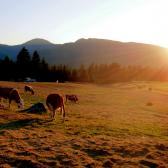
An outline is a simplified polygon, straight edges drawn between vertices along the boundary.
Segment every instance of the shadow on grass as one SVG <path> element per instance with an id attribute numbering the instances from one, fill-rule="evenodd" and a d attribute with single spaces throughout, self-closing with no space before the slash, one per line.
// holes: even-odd
<path id="1" fill-rule="evenodd" d="M 9 131 L 9 129 L 12 130 L 16 130 L 27 126 L 31 126 L 34 127 L 42 125 L 42 124 L 50 122 L 50 120 L 46 121 L 40 119 L 34 118 L 36 119 L 22 119 L 14 121 L 9 122 L 4 124 L 0 124 L 0 130 L 8 129 Z"/>

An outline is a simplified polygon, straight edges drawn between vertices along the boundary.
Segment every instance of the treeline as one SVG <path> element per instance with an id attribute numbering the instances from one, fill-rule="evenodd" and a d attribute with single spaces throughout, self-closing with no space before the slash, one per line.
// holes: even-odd
<path id="1" fill-rule="evenodd" d="M 25 78 L 28 77 L 36 79 L 38 81 L 57 81 L 61 82 L 70 81 L 81 82 L 104 83 L 125 82 L 134 80 L 143 81 L 155 80 L 162 81 L 168 80 L 168 68 L 162 68 L 158 69 L 154 68 L 137 66 L 122 66 L 116 63 L 108 64 L 102 64 L 100 65 L 92 64 L 86 67 L 82 65 L 78 68 L 71 68 L 65 65 L 58 65 L 50 66 L 43 57 L 42 59 L 36 50 L 31 56 L 28 50 L 24 46 L 17 56 L 16 61 L 12 60 L 7 56 L 0 60 L 0 80 L 15 81 L 24 81 Z"/>
<path id="2" fill-rule="evenodd" d="M 24 81 L 26 77 L 29 77 L 37 80 L 38 81 L 53 81 L 57 80 L 63 82 L 68 80 L 68 76 L 69 70 L 68 72 L 67 67 L 62 65 L 58 66 L 49 66 L 49 65 L 45 60 L 44 58 L 41 58 L 37 51 L 34 51 L 31 57 L 30 52 L 24 47 L 23 47 L 17 56 L 16 61 L 11 60 L 8 56 L 5 56 L 3 60 L 2 58 L 0 61 L 0 80 L 20 81 Z"/>

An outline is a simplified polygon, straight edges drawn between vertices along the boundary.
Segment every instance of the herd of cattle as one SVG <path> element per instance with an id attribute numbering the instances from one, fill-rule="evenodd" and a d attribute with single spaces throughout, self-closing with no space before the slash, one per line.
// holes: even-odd
<path id="1" fill-rule="evenodd" d="M 59 94 L 49 94 L 46 99 L 46 104 L 48 108 L 51 112 L 52 120 L 54 120 L 56 112 L 56 110 L 60 108 L 62 114 L 63 120 L 63 122 L 65 118 L 65 114 L 64 101 L 63 96 L 62 96 Z M 11 102 L 14 101 L 18 106 L 18 108 L 24 108 L 24 101 L 22 100 L 20 95 L 17 89 L 8 87 L 0 87 L 0 101 L 1 99 L 1 98 L 8 99 L 9 101 L 9 107 L 10 109 Z M 76 103 L 78 100 L 77 96 L 76 95 L 72 95 L 66 94 L 65 96 L 66 100 L 72 101 Z M 33 96 L 35 93 L 34 89 L 30 86 L 26 85 L 24 88 L 25 93 L 26 92 L 30 92 Z"/>

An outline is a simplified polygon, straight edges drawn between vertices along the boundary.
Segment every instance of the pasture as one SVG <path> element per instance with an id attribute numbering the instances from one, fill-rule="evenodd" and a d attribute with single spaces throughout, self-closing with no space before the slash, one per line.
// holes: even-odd
<path id="1" fill-rule="evenodd" d="M 24 92 L 25 83 L 5 82 L 0 82 L 0 86 L 10 86 L 18 88 L 19 92 L 25 103 L 25 109 L 37 102 L 45 102 L 47 95 L 51 93 L 59 93 L 63 95 L 68 94 L 76 94 L 80 100 L 76 103 L 70 102 L 65 102 L 65 109 L 66 113 L 65 122 L 62 123 L 60 112 L 57 112 L 55 121 L 51 121 L 49 113 L 41 115 L 20 112 L 14 103 L 10 110 L 0 109 L 0 167 L 3 168 L 15 167 L 20 168 L 31 167 L 35 168 L 58 167 L 88 167 L 86 168 L 103 167 L 107 168 L 114 167 L 132 168 L 141 167 L 168 167 L 168 83 L 164 82 L 141 82 L 119 83 L 107 85 L 101 85 L 74 83 L 33 83 L 29 84 L 35 89 L 35 96 Z M 4 100 L 5 105 L 9 105 Z"/>

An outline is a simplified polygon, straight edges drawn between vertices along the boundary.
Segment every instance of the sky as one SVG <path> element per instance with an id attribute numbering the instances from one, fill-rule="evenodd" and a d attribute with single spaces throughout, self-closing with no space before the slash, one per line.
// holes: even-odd
<path id="1" fill-rule="evenodd" d="M 167 20 L 168 12 L 168 0 L 0 0 L 0 43 L 12 45 L 20 44 L 35 38 L 43 38 L 57 44 L 71 42 L 73 42 L 81 38 L 94 38 L 107 39 L 126 42 L 138 42 L 159 45 L 168 48 L 168 18 Z"/>

